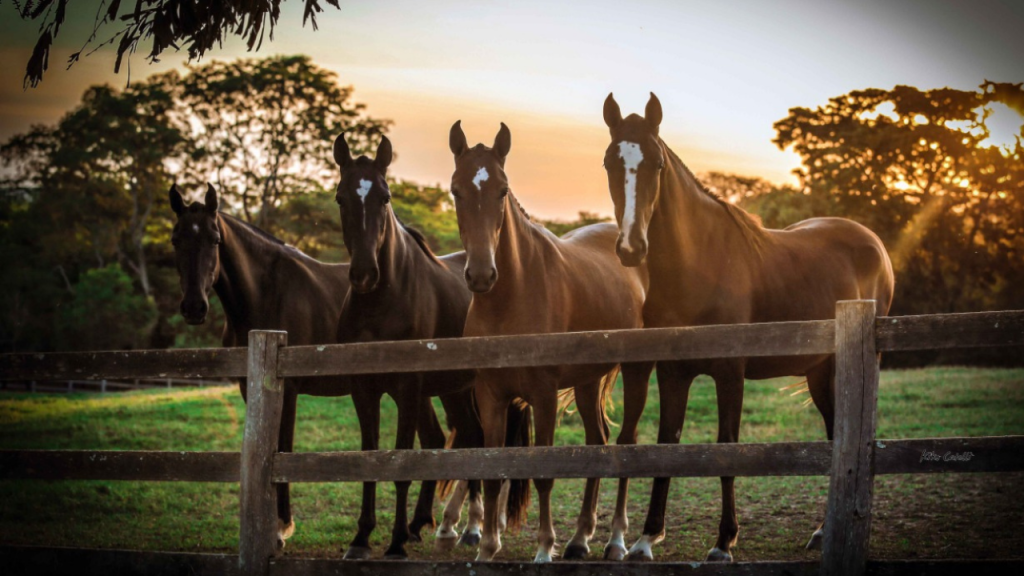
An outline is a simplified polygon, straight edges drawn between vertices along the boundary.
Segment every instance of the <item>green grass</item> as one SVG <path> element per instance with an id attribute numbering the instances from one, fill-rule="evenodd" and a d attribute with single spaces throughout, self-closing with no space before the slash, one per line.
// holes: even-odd
<path id="1" fill-rule="evenodd" d="M 237 550 L 238 487 L 233 485 L 176 483 L 0 481 L 0 539 L 1 543 L 228 552 Z M 236 388 L 170 392 L 162 391 L 111 394 L 37 395 L 9 393 L 0 397 L 0 449 L 239 450 L 245 409 Z M 1016 474 L 881 476 L 876 481 L 871 554 L 876 557 L 1024 557 L 1024 506 L 1017 497 L 1024 488 L 1024 475 Z M 883 372 L 879 401 L 878 437 L 899 438 L 1024 434 L 1024 370 L 935 368 Z M 787 477 L 783 478 L 741 478 L 736 481 L 740 536 L 735 552 L 737 560 L 816 559 L 801 547 L 822 517 L 828 478 Z M 339 556 L 354 533 L 361 492 L 355 484 L 299 484 L 292 487 L 297 529 L 286 550 L 288 554 L 324 557 Z M 698 478 L 673 480 L 668 513 L 668 538 L 654 550 L 659 560 L 700 560 L 714 543 L 720 511 L 719 480 Z M 797 378 L 747 383 L 740 440 L 747 442 L 824 440 L 823 426 L 818 411 L 779 389 Z M 296 451 L 358 450 L 359 432 L 351 400 L 301 397 Z M 713 383 L 703 377 L 693 386 L 682 443 L 712 442 L 718 426 Z M 564 543 L 573 533 L 583 480 L 557 481 L 553 501 L 559 543 Z M 535 546 L 535 506 L 528 526 L 503 538 L 502 559 L 531 559 Z M 379 485 L 378 525 L 373 542 L 375 553 L 383 553 L 393 517 L 393 494 L 390 484 Z M 651 482 L 641 479 L 630 484 L 630 540 L 640 535 Z M 602 483 L 598 531 L 592 544 L 592 556 L 598 556 L 608 535 L 616 481 Z M 409 548 L 412 558 L 467 559 L 475 554 L 469 550 L 435 551 L 431 537 Z M 566 414 L 555 438 L 558 445 L 583 444 L 583 432 L 578 415 Z M 653 385 L 640 432 L 641 444 L 655 441 L 659 398 Z M 382 421 L 394 423 L 395 405 L 385 400 Z M 382 426 L 382 446 L 393 445 L 393 426 Z M 621 418 L 621 406 L 616 406 L 612 420 Z"/>

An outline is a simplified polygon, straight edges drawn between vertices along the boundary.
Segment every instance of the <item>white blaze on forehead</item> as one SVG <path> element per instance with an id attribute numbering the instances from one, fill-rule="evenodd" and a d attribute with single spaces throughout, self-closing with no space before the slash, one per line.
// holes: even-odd
<path id="1" fill-rule="evenodd" d="M 365 230 L 366 220 L 365 201 L 372 187 L 372 181 L 363 179 L 360 179 L 359 183 L 359 187 L 356 191 L 356 193 L 360 198 L 363 205 L 362 224 L 363 229 Z"/>
<path id="2" fill-rule="evenodd" d="M 622 221 L 623 248 L 630 250 L 629 242 L 632 228 L 635 222 L 636 208 L 636 202 L 637 168 L 644 158 L 639 144 L 622 140 L 619 144 L 619 156 L 623 159 L 625 171 L 625 203 Z"/>
<path id="3" fill-rule="evenodd" d="M 472 181 L 472 182 L 477 189 L 480 190 L 481 184 L 489 179 L 489 173 L 485 167 L 480 167 L 477 172 Z"/>

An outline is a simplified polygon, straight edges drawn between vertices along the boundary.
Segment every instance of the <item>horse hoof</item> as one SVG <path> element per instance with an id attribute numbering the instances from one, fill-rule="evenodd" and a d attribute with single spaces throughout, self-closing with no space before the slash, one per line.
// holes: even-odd
<path id="1" fill-rule="evenodd" d="M 823 541 L 823 532 L 820 528 L 813 533 L 813 534 L 806 546 L 806 550 L 821 550 Z"/>
<path id="2" fill-rule="evenodd" d="M 404 550 L 398 550 L 396 551 L 388 551 L 384 556 L 384 560 L 395 561 L 401 561 L 408 560 L 408 556 Z"/>
<path id="3" fill-rule="evenodd" d="M 444 538 L 440 537 L 436 537 L 434 543 L 434 550 L 441 552 L 447 552 L 455 549 L 458 540 L 457 538 L 447 537 Z"/>
<path id="4" fill-rule="evenodd" d="M 704 562 L 733 562 L 733 556 L 729 552 L 721 550 L 717 547 L 713 547 L 709 552 Z"/>
<path id="5" fill-rule="evenodd" d="M 566 546 L 562 555 L 563 559 L 568 560 L 581 560 L 586 559 L 590 552 L 588 546 L 574 543 L 571 543 Z"/>
<path id="6" fill-rule="evenodd" d="M 616 545 L 610 545 L 605 547 L 604 554 L 604 559 L 611 561 L 621 561 L 626 557 L 627 551 L 624 547 Z"/>
<path id="7" fill-rule="evenodd" d="M 627 557 L 627 561 L 649 562 L 654 560 L 653 555 L 650 555 L 647 551 L 643 550 L 635 550 L 628 553 Z"/>
<path id="8" fill-rule="evenodd" d="M 481 535 L 478 533 L 470 533 L 466 532 L 468 533 L 463 533 L 458 542 L 460 545 L 469 546 L 476 546 L 480 543 Z"/>
<path id="9" fill-rule="evenodd" d="M 276 543 L 276 549 L 278 553 L 282 552 L 284 550 L 286 543 L 284 539 L 280 537 L 280 534 L 277 538 Z"/>
<path id="10" fill-rule="evenodd" d="M 346 560 L 365 560 L 370 558 L 371 554 L 371 547 L 355 546 L 350 546 L 346 551 L 343 557 Z"/>
<path id="11" fill-rule="evenodd" d="M 278 536 L 279 540 L 286 540 L 291 537 L 294 533 L 295 529 L 295 523 L 292 519 L 288 524 L 284 524 L 279 518 L 278 523 Z"/>
<path id="12" fill-rule="evenodd" d="M 416 543 L 422 542 L 422 538 L 418 531 L 414 532 L 410 531 L 408 535 L 408 541 Z"/>

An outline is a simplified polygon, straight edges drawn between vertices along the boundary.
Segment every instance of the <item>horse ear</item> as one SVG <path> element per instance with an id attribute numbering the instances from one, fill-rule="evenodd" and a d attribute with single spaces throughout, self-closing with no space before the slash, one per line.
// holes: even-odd
<path id="1" fill-rule="evenodd" d="M 650 97 L 645 110 L 645 119 L 656 132 L 663 118 L 662 108 L 659 100 L 655 94 L 651 91 Z"/>
<path id="2" fill-rule="evenodd" d="M 454 123 L 450 130 L 449 141 L 450 149 L 454 156 L 459 157 L 468 147 L 466 137 L 461 127 L 461 120 Z"/>
<path id="3" fill-rule="evenodd" d="M 390 141 L 386 136 L 382 136 L 381 142 L 378 148 L 374 163 L 378 170 L 384 175 L 386 175 L 387 170 L 393 158 L 393 154 L 392 145 Z"/>
<path id="4" fill-rule="evenodd" d="M 180 192 L 176 189 L 176 183 L 172 185 L 169 191 L 169 198 L 172 211 L 177 215 L 180 215 L 184 209 L 184 202 Z"/>
<path id="5" fill-rule="evenodd" d="M 610 129 L 614 129 L 622 120 L 622 116 L 619 106 L 615 100 L 612 93 L 609 94 L 605 101 L 603 113 L 605 123 Z"/>
<path id="6" fill-rule="evenodd" d="M 503 161 L 507 156 L 510 150 L 511 144 L 511 136 L 510 131 L 506 125 L 502 122 L 498 134 L 497 134 L 494 142 L 493 149 Z"/>
<path id="7" fill-rule="evenodd" d="M 349 149 L 344 133 L 338 136 L 334 142 L 333 151 L 335 161 L 341 168 L 345 168 L 353 161 Z"/>
<path id="8" fill-rule="evenodd" d="M 210 213 L 216 213 L 219 203 L 217 191 L 209 182 L 208 187 L 205 197 L 205 204 L 206 210 Z"/>

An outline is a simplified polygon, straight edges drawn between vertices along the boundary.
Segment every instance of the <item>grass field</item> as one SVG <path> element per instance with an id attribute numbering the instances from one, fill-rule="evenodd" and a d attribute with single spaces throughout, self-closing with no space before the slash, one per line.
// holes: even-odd
<path id="1" fill-rule="evenodd" d="M 173 483 L 0 481 L 0 543 L 190 551 L 237 551 L 238 487 L 234 485 Z M 0 449 L 206 450 L 238 451 L 245 408 L 235 387 L 202 390 L 62 395 L 0 394 Z M 870 555 L 877 558 L 1024 558 L 1024 474 L 890 476 L 877 478 Z M 882 438 L 906 438 L 1024 434 L 1024 370 L 933 368 L 883 372 L 879 400 L 878 436 Z M 741 478 L 736 481 L 740 535 L 734 554 L 737 560 L 814 560 L 817 556 L 802 547 L 822 517 L 828 478 Z M 354 533 L 361 492 L 357 484 L 293 484 L 293 504 L 298 527 L 285 552 L 292 556 L 339 557 Z M 718 479 L 678 479 L 672 482 L 666 541 L 654 549 L 658 560 L 701 560 L 714 543 L 721 507 Z M 779 389 L 797 378 L 747 383 L 741 438 L 745 442 L 823 440 L 825 435 L 817 411 Z M 358 425 L 349 399 L 300 398 L 296 451 L 350 450 L 359 448 Z M 717 424 L 713 383 L 702 378 L 693 387 L 682 443 L 713 442 Z M 564 543 L 573 532 L 583 480 L 557 481 L 553 498 L 559 543 Z M 504 537 L 500 559 L 532 559 L 535 546 L 535 505 L 527 528 Z M 373 543 L 375 554 L 383 554 L 393 515 L 393 495 L 390 484 L 379 488 L 378 526 Z M 637 479 L 631 486 L 629 543 L 640 535 L 651 482 Z M 603 482 L 599 526 L 590 555 L 597 559 L 607 538 L 616 481 Z M 463 548 L 447 552 L 434 549 L 432 535 L 409 547 L 410 557 L 422 559 L 471 559 L 476 553 Z M 555 438 L 558 445 L 583 444 L 583 432 L 577 415 L 565 416 Z M 658 407 L 657 389 L 653 386 L 640 433 L 642 443 L 652 443 L 656 435 Z M 394 421 L 394 405 L 385 401 L 383 423 Z M 383 446 L 392 445 L 394 430 L 382 427 Z M 614 421 L 621 417 L 621 407 L 611 414 Z"/>

